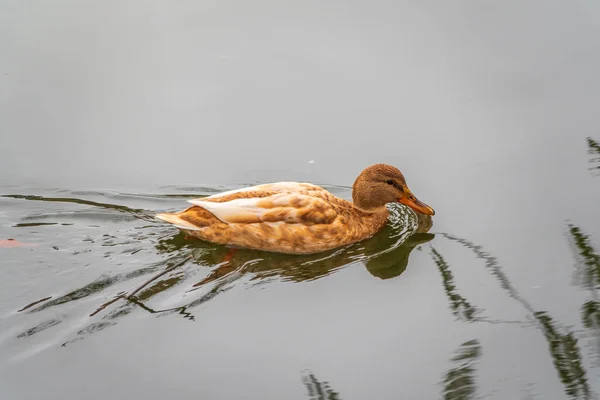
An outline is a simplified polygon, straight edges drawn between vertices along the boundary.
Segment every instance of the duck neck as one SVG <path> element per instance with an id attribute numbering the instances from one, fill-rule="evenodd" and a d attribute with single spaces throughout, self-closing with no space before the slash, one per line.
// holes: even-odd
<path id="1" fill-rule="evenodd" d="M 382 206 L 374 208 L 366 209 L 359 206 L 355 204 L 355 206 L 364 212 L 369 214 L 376 223 L 378 225 L 382 225 L 386 223 L 390 213 L 386 206 Z"/>
<path id="2" fill-rule="evenodd" d="M 383 206 L 369 211 L 372 215 L 372 228 L 376 233 L 381 229 L 388 223 L 388 219 L 390 214 L 386 206 Z"/>
<path id="3" fill-rule="evenodd" d="M 380 218 L 386 220 L 389 216 L 390 214 L 388 209 L 385 205 L 369 211 L 376 215 Z"/>

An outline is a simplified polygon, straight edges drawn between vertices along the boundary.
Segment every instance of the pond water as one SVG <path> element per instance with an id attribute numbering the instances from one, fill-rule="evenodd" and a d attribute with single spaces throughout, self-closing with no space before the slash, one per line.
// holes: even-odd
<path id="1" fill-rule="evenodd" d="M 600 8 L 595 2 L 462 1 L 458 2 L 283 2 L 259 1 L 101 2 L 90 4 L 62 0 L 44 4 L 9 0 L 0 5 L 0 295 L 0 399 L 199 399 L 592 399 L 600 397 L 600 132 L 597 120 L 600 102 Z M 373 163 L 391 163 L 402 170 L 412 191 L 437 212 L 431 221 L 394 205 L 390 225 L 367 242 L 313 256 L 290 256 L 242 250 L 230 255 L 227 248 L 190 239 L 153 215 L 184 208 L 188 199 L 244 186 L 282 180 L 310 181 L 350 200 L 352 182 L 362 169 Z"/>

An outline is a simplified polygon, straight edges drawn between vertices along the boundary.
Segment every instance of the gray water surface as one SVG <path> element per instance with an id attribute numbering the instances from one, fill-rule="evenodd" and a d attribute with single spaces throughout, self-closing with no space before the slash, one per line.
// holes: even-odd
<path id="1" fill-rule="evenodd" d="M 29 2 L 7 0 L 0 5 L 0 393 L 2 399 L 438 399 L 592 399 L 600 397 L 600 67 L 600 5 L 591 1 L 327 2 L 221 1 Z M 176 229 L 153 218 L 154 213 L 182 209 L 189 198 L 254 184 L 282 180 L 310 181 L 350 200 L 352 182 L 364 167 L 381 161 L 401 168 L 413 193 L 436 210 L 432 223 L 413 235 L 405 229 L 419 223 L 401 207 L 388 228 L 365 243 L 316 256 L 300 257 L 240 251 L 229 260 L 227 248 L 187 239 Z"/>

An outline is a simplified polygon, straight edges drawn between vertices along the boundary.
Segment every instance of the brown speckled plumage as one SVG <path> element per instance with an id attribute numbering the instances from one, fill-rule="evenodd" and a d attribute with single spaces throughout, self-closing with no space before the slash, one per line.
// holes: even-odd
<path id="1" fill-rule="evenodd" d="M 194 205 L 180 212 L 159 214 L 157 217 L 173 224 L 191 236 L 210 242 L 266 251 L 297 254 L 309 254 L 328 250 L 360 241 L 372 236 L 386 224 L 388 216 L 387 203 L 399 200 L 403 193 L 411 194 L 400 172 L 393 167 L 380 164 L 365 169 L 357 179 L 353 187 L 353 203 L 337 197 L 320 187 L 312 184 L 287 182 L 261 185 L 190 201 Z M 392 185 L 391 180 L 399 187 Z"/>

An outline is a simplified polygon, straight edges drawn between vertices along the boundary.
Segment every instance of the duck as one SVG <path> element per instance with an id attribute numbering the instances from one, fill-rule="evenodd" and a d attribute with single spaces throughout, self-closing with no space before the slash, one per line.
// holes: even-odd
<path id="1" fill-rule="evenodd" d="M 206 197 L 190 199 L 191 206 L 179 212 L 157 214 L 156 218 L 172 225 L 191 237 L 208 242 L 232 247 L 288 254 L 314 254 L 353 244 L 371 238 L 386 225 L 389 215 L 387 204 L 400 203 L 412 209 L 417 215 L 434 216 L 435 210 L 421 201 L 411 192 L 401 171 L 396 167 L 385 164 L 375 164 L 363 169 L 352 185 L 352 201 L 339 198 L 320 186 L 304 182 L 282 182 L 268 183 L 222 192 Z"/>

